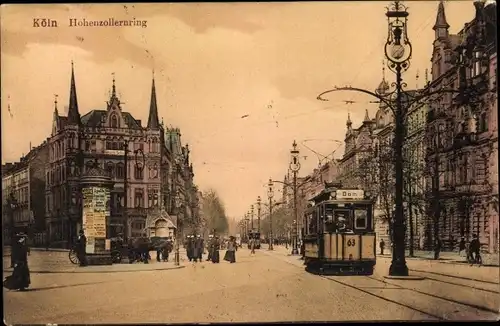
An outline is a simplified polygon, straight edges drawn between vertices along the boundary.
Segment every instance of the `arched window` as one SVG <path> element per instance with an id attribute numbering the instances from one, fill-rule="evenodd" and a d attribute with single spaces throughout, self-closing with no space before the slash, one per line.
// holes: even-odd
<path id="1" fill-rule="evenodd" d="M 110 124 L 112 128 L 119 128 L 119 124 L 118 117 L 114 113 L 111 117 L 111 122 Z"/>
<path id="2" fill-rule="evenodd" d="M 480 119 L 480 132 L 484 132 L 488 131 L 487 118 L 487 113 L 485 112 L 481 114 Z"/>
<path id="3" fill-rule="evenodd" d="M 124 164 L 122 163 L 117 163 L 116 168 L 116 177 L 120 179 L 123 179 L 124 177 Z"/>

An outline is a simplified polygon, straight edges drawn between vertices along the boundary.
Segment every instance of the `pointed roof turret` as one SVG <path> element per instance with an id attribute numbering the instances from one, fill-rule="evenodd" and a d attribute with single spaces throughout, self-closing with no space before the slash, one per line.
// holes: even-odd
<path id="1" fill-rule="evenodd" d="M 442 37 L 446 37 L 448 33 L 449 24 L 447 22 L 445 13 L 444 2 L 445 1 L 441 0 L 438 7 L 438 11 L 437 13 L 435 25 L 433 26 L 433 30 L 436 31 L 436 38 Z"/>
<path id="2" fill-rule="evenodd" d="M 386 94 L 386 93 L 389 89 L 389 85 L 385 79 L 385 62 L 383 59 L 382 64 L 382 80 L 376 90 L 376 94 L 377 93 L 381 95 Z"/>
<path id="3" fill-rule="evenodd" d="M 78 108 L 78 106 L 76 88 L 74 72 L 74 68 L 73 61 L 71 63 L 71 76 L 70 95 L 68 113 L 68 124 L 75 124 L 79 125 L 81 124 L 80 115 Z"/>
<path id="4" fill-rule="evenodd" d="M 364 122 L 369 122 L 371 121 L 369 117 L 368 111 L 369 110 L 365 109 L 365 115 L 363 123 Z"/>
<path id="5" fill-rule="evenodd" d="M 352 122 L 350 116 L 350 112 L 348 112 L 348 116 L 347 119 L 346 124 L 349 130 L 351 128 L 352 124 Z"/>
<path id="6" fill-rule="evenodd" d="M 153 73 L 152 85 L 151 94 L 151 98 L 149 114 L 147 127 L 150 129 L 158 129 L 159 127 L 158 111 L 157 106 L 156 93 L 155 86 L 154 71 Z"/>

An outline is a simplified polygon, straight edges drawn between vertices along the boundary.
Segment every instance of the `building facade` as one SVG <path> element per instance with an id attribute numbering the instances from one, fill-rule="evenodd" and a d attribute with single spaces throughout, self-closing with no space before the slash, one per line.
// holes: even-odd
<path id="1" fill-rule="evenodd" d="M 110 205 L 111 216 L 109 223 L 111 237 L 123 234 L 127 237 L 154 236 L 156 227 L 172 231 L 186 214 L 184 207 L 193 206 L 184 202 L 192 199 L 184 191 L 191 185 L 194 176 L 189 161 L 189 151 L 180 142 L 180 132 L 176 128 L 177 138 L 171 137 L 172 131 L 165 128 L 159 120 L 154 77 L 152 81 L 148 121 L 146 126 L 142 127 L 142 122 L 123 110 L 120 100 L 116 94 L 116 86 L 113 78 L 112 92 L 105 108 L 92 110 L 81 117 L 78 105 L 74 70 L 72 66 L 68 113 L 67 117 L 59 115 L 56 101 L 51 135 L 48 139 L 49 157 L 46 167 L 46 221 L 50 242 L 62 241 L 66 243 L 72 241 L 81 227 L 81 200 L 79 192 L 81 174 L 92 167 L 96 162 L 103 169 L 107 170 L 112 179 L 114 186 L 111 192 Z"/>
<path id="2" fill-rule="evenodd" d="M 468 91 L 474 86 L 475 93 L 462 98 L 454 93 L 443 93 L 430 99 L 426 131 L 427 150 L 426 161 L 432 172 L 427 181 L 430 207 L 431 217 L 426 227 L 429 239 L 439 238 L 447 249 L 455 249 L 463 236 L 469 242 L 476 233 L 485 250 L 498 251 L 498 213 L 495 209 L 495 194 L 498 194 L 498 169 L 492 170 L 497 156 L 496 148 L 498 141 L 493 123 L 496 119 L 496 85 L 491 82 L 496 79 L 496 3 L 487 4 L 478 0 L 474 4 L 476 14 L 474 19 L 470 22 L 456 35 L 450 34 L 443 3 L 439 4 L 435 26 L 435 38 L 432 56 L 432 80 L 428 86 L 428 90 L 450 89 Z"/>
<path id="3" fill-rule="evenodd" d="M 2 166 L 2 201 L 3 205 L 2 214 L 2 221 L 7 227 L 3 228 L 4 239 L 10 240 L 11 232 L 24 232 L 30 236 L 30 240 L 40 240 L 40 234 L 45 230 L 45 201 L 43 200 L 45 193 L 45 163 L 48 157 L 48 147 L 46 142 L 39 146 L 31 149 L 27 155 L 21 158 L 20 162 L 12 163 Z"/>

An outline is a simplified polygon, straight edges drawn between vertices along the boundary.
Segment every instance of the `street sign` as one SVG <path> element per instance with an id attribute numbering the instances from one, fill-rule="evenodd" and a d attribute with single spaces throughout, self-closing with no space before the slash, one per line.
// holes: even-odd
<path id="1" fill-rule="evenodd" d="M 345 190 L 339 189 L 338 191 L 337 189 L 337 194 L 336 198 L 339 199 L 364 199 L 364 190 L 358 190 L 360 189 L 352 190 Z"/>

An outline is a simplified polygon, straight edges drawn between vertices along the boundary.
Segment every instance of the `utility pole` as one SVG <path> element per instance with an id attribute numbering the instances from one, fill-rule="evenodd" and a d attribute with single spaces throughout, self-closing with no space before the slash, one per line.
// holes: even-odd
<path id="1" fill-rule="evenodd" d="M 269 201 L 269 207 L 270 233 L 269 246 L 269 250 L 273 250 L 273 231 L 272 214 L 272 210 L 273 206 L 272 199 L 274 195 L 273 186 L 273 182 L 271 178 L 270 177 L 268 184 L 268 193 L 267 193 Z"/>
<path id="2" fill-rule="evenodd" d="M 254 206 L 252 203 L 251 208 L 251 230 L 253 233 L 254 227 Z"/>
<path id="3" fill-rule="evenodd" d="M 257 227 L 258 232 L 260 233 L 260 228 L 261 212 L 261 198 L 262 197 L 258 196 L 257 201 L 257 218 L 258 222 Z"/>
<path id="4" fill-rule="evenodd" d="M 292 255 L 299 255 L 298 247 L 299 225 L 298 217 L 297 198 L 297 174 L 300 169 L 299 156 L 299 150 L 296 149 L 297 145 L 295 139 L 292 145 L 291 156 L 290 168 L 293 173 L 293 196 L 294 218 L 295 222 L 294 235 L 294 242 L 292 251 Z"/>

